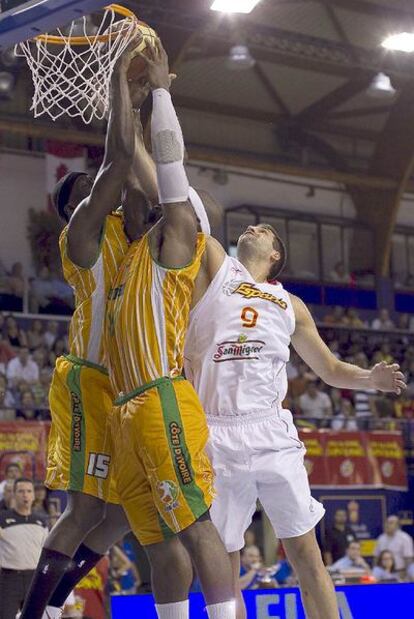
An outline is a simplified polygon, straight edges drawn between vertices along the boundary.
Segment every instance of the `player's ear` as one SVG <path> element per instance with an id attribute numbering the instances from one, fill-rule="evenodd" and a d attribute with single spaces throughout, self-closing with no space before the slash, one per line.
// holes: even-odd
<path id="1" fill-rule="evenodd" d="M 273 263 L 276 263 L 280 261 L 281 259 L 281 252 L 277 250 L 273 250 L 271 255 L 271 259 Z"/>

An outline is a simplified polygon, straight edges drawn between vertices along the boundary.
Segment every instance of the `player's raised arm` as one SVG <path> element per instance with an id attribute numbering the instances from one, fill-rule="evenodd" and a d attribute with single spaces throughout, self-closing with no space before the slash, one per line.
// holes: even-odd
<path id="1" fill-rule="evenodd" d="M 404 376 L 399 370 L 399 366 L 395 364 L 380 363 L 368 370 L 338 360 L 323 341 L 320 336 L 314 321 L 309 311 L 303 302 L 296 296 L 290 295 L 294 309 L 296 321 L 296 328 L 292 338 L 292 345 L 300 356 L 319 377 L 328 384 L 337 388 L 350 389 L 374 389 L 385 392 L 401 393 L 406 387 Z"/>
<path id="2" fill-rule="evenodd" d="M 111 109 L 106 140 L 104 159 L 93 185 L 91 193 L 78 207 L 73 214 L 70 220 L 67 239 L 68 245 L 68 255 L 74 263 L 81 267 L 88 268 L 95 262 L 104 223 L 106 217 L 120 202 L 120 195 L 131 165 L 134 153 L 134 124 L 132 108 L 127 78 L 127 71 L 130 63 L 131 55 L 129 47 L 121 57 L 114 71 L 111 82 Z"/>
<path id="3" fill-rule="evenodd" d="M 159 201 L 163 208 L 162 237 L 159 244 L 159 259 L 162 264 L 171 268 L 181 267 L 192 260 L 196 243 L 198 223 L 196 213 L 199 209 L 203 210 L 202 202 L 196 204 L 188 198 L 195 193 L 190 187 L 184 167 L 184 144 L 181 128 L 170 96 L 170 76 L 167 54 L 159 41 L 157 46 L 151 50 L 149 57 L 142 55 L 147 65 L 149 81 L 153 97 L 153 109 L 151 123 L 152 150 L 156 166 Z"/>

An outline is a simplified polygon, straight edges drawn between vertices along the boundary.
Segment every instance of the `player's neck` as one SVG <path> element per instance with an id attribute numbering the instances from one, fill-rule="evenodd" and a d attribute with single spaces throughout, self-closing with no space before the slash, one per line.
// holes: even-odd
<path id="1" fill-rule="evenodd" d="M 244 257 L 241 260 L 239 257 L 239 260 L 248 271 L 254 280 L 254 281 L 258 283 L 262 283 L 267 282 L 268 269 L 267 265 L 262 263 L 257 260 L 250 260 Z"/>

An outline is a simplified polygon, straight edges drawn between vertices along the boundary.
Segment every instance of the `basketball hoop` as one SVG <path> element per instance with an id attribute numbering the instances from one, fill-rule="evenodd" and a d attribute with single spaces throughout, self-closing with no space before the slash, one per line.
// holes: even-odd
<path id="1" fill-rule="evenodd" d="M 156 33 L 148 26 L 138 20 L 131 10 L 116 4 L 103 8 L 104 15 L 99 26 L 92 31 L 87 15 L 71 22 L 66 33 L 60 28 L 53 34 L 45 33 L 16 45 L 16 54 L 25 57 L 31 70 L 34 87 L 34 94 L 31 108 L 36 118 L 46 113 L 54 120 L 64 115 L 72 117 L 80 116 L 87 125 L 94 119 L 101 120 L 107 116 L 110 102 L 110 82 L 114 68 L 120 56 L 139 32 L 142 36 L 141 44 L 137 46 L 137 51 L 143 51 L 148 44 L 156 38 Z"/>

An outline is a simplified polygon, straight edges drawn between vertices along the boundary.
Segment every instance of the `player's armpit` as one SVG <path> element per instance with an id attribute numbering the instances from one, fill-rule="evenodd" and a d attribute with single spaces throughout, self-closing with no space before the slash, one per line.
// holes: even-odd
<path id="1" fill-rule="evenodd" d="M 164 266 L 168 268 L 180 268 L 189 264 L 193 259 L 197 238 L 197 221 L 195 213 L 188 202 L 169 204 L 163 207 L 163 219 L 162 236 L 159 251 L 158 261 Z"/>

